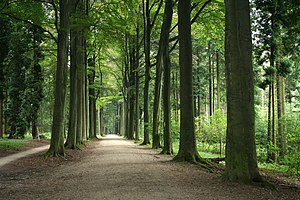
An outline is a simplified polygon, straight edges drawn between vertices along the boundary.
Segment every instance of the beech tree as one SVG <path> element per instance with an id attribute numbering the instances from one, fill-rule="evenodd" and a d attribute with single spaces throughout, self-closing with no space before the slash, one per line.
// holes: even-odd
<path id="1" fill-rule="evenodd" d="M 59 0 L 59 9 L 60 23 L 57 22 L 56 26 L 58 29 L 57 59 L 56 75 L 55 88 L 55 98 L 53 114 L 53 120 L 51 136 L 51 140 L 50 147 L 46 155 L 54 156 L 59 156 L 57 155 L 65 156 L 64 141 L 64 124 L 63 126 L 64 121 L 65 107 L 67 79 L 68 56 L 69 44 L 69 39 L 70 9 L 70 5 L 71 1 L 67 0 Z"/>
<path id="2" fill-rule="evenodd" d="M 224 176 L 231 181 L 247 182 L 262 181 L 258 171 L 256 156 L 255 136 L 254 89 L 252 57 L 251 25 L 250 22 L 250 8 L 248 0 L 225 0 L 225 57 L 227 92 L 227 124 L 226 147 L 226 164 Z"/>
<path id="3" fill-rule="evenodd" d="M 200 156 L 197 150 L 194 123 L 193 91 L 192 76 L 192 52 L 191 29 L 191 22 L 190 18 L 191 8 L 191 0 L 179 0 L 178 7 L 178 19 L 179 41 L 179 54 L 180 76 L 180 142 L 179 151 L 174 160 L 193 162 L 192 163 L 200 162 L 204 161 Z"/>

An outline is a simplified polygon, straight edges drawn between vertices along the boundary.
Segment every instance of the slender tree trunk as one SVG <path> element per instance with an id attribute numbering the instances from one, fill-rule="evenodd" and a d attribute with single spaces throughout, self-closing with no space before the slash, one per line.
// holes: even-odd
<path id="1" fill-rule="evenodd" d="M 101 136 L 104 136 L 105 135 L 104 124 L 105 123 L 104 118 L 104 109 L 101 107 L 99 112 L 100 116 L 100 132 Z"/>
<path id="2" fill-rule="evenodd" d="M 31 123 L 32 127 L 32 138 L 35 139 L 39 139 L 39 135 L 37 126 L 36 121 L 36 119 L 33 119 Z"/>
<path id="3" fill-rule="evenodd" d="M 100 117 L 101 113 L 100 115 L 100 109 L 98 109 L 97 112 L 98 126 L 97 125 L 98 130 L 98 134 L 101 136 L 101 115 Z"/>
<path id="4" fill-rule="evenodd" d="M 128 107 L 129 101 L 127 96 L 127 101 L 125 103 L 125 107 L 124 105 L 125 111 L 125 132 L 124 137 L 128 138 L 129 128 L 129 105 Z"/>
<path id="5" fill-rule="evenodd" d="M 224 176 L 230 181 L 247 182 L 245 183 L 261 181 L 261 178 L 258 171 L 256 155 L 255 136 L 255 122 L 254 99 L 254 84 L 252 60 L 252 49 L 250 17 L 250 8 L 248 0 L 225 0 L 225 55 L 226 75 L 227 97 L 227 123 L 226 146 L 226 163 Z"/>
<path id="6" fill-rule="evenodd" d="M 270 83 L 269 87 L 268 98 L 268 118 L 267 122 L 268 120 L 267 137 L 267 152 L 268 156 L 267 158 L 267 162 L 271 162 L 272 161 L 271 157 L 272 153 L 271 154 L 272 150 L 271 145 L 270 146 L 272 139 L 271 141 L 272 137 L 272 119 L 271 121 L 272 115 L 272 87 Z"/>
<path id="7" fill-rule="evenodd" d="M 192 52 L 191 29 L 191 22 L 190 18 L 191 10 L 191 0 L 179 0 L 178 7 L 178 19 L 179 41 L 179 54 L 180 76 L 180 142 L 179 151 L 174 160 L 193 162 L 191 163 L 201 162 L 205 162 L 201 158 L 197 150 L 194 124 L 193 101 L 193 87 L 192 78 L 193 80 L 192 71 Z"/>
<path id="8" fill-rule="evenodd" d="M 164 27 L 162 31 L 163 35 L 163 44 L 162 48 L 163 54 L 163 68 L 164 72 L 163 81 L 163 102 L 164 124 L 164 144 L 163 148 L 162 153 L 167 154 L 173 154 L 172 142 L 171 125 L 171 115 L 170 94 L 171 70 L 171 65 L 169 53 L 169 34 L 171 26 L 173 13 L 173 1 L 171 0 L 166 0 L 165 6 L 164 23 Z"/>
<path id="9" fill-rule="evenodd" d="M 156 58 L 156 70 L 154 95 L 153 112 L 153 119 L 152 138 L 152 148 L 156 149 L 160 148 L 160 141 L 159 126 L 160 116 L 159 116 L 161 104 L 161 89 L 162 69 L 162 41 L 163 37 L 161 32 L 158 52 Z M 162 26 L 162 30 L 164 27 L 164 23 Z"/>
<path id="10" fill-rule="evenodd" d="M 140 83 L 139 76 L 139 66 L 140 58 L 139 60 L 140 54 L 140 49 L 139 45 L 140 37 L 139 24 L 138 22 L 137 27 L 138 27 L 136 31 L 136 51 L 135 58 L 136 56 L 135 63 L 135 140 L 139 141 L 140 137 L 139 129 L 140 117 L 139 97 L 139 81 Z"/>
<path id="11" fill-rule="evenodd" d="M 178 79 L 179 75 L 180 74 L 176 72 L 175 75 L 175 83 L 176 87 L 175 94 L 175 107 L 176 105 L 175 112 L 175 120 L 177 123 L 178 125 L 179 121 L 179 108 L 180 110 L 179 105 L 180 105 L 179 101 L 180 95 L 179 97 L 179 92 L 178 92 L 180 89 L 178 85 L 179 83 Z"/>
<path id="12" fill-rule="evenodd" d="M 68 53 L 69 49 L 69 28 L 70 4 L 70 0 L 60 0 L 60 26 L 58 31 L 57 64 L 56 74 L 55 89 L 55 98 L 53 114 L 53 119 L 51 139 L 50 147 L 47 153 L 50 156 L 56 156 L 60 155 L 63 156 L 65 155 L 64 144 L 64 131 L 63 127 L 65 110 L 66 88 L 67 82 Z"/>
<path id="13" fill-rule="evenodd" d="M 277 145 L 276 128 L 276 122 L 275 107 L 276 103 L 275 105 L 275 85 L 273 82 L 271 89 L 272 87 L 272 97 L 271 95 L 272 101 L 271 100 L 272 104 L 272 130 L 271 128 L 272 132 L 271 131 L 272 139 L 272 143 L 273 147 L 271 148 L 273 148 L 271 154 L 271 160 L 275 162 L 277 162 L 277 151 L 276 153 Z"/>
<path id="14" fill-rule="evenodd" d="M 145 145 L 150 144 L 150 140 L 149 125 L 150 121 L 149 120 L 149 86 L 151 77 L 150 76 L 150 69 L 151 65 L 150 60 L 150 48 L 151 50 L 150 43 L 151 26 L 150 15 L 150 4 L 149 0 L 146 0 L 146 2 L 143 1 L 144 21 L 144 42 L 145 62 L 145 72 L 144 93 L 144 140 L 142 144 Z"/>
<path id="15" fill-rule="evenodd" d="M 89 121 L 89 137 L 91 138 L 95 138 L 97 137 L 96 128 L 96 121 L 97 123 L 96 116 L 96 95 L 94 86 L 95 82 L 95 59 L 96 61 L 95 55 L 93 58 L 89 60 L 90 74 L 88 75 L 89 85 L 89 116 L 90 114 Z"/>
<path id="16" fill-rule="evenodd" d="M 77 64 L 78 69 L 77 76 L 77 95 L 78 100 L 77 105 L 77 124 L 76 141 L 76 145 L 81 145 L 83 142 L 83 94 L 83 85 L 82 87 L 83 81 L 83 77 L 82 72 L 83 74 L 82 66 L 79 65 L 81 64 Z M 81 57 L 79 56 L 79 54 L 77 58 Z M 75 62 L 78 63 L 78 61 Z"/>
<path id="17" fill-rule="evenodd" d="M 68 130 L 67 139 L 65 145 L 67 148 L 74 149 L 76 148 L 76 144 L 77 124 L 77 103 L 78 99 L 77 94 L 77 69 L 76 62 L 72 61 L 75 59 L 76 55 L 76 47 L 75 49 L 76 44 L 76 40 L 72 39 L 71 41 L 70 50 L 71 63 L 70 68 L 70 98 L 69 103 L 70 101 L 69 110 L 69 119 Z M 72 30 L 69 38 L 75 38 L 75 34 Z"/>
<path id="18" fill-rule="evenodd" d="M 277 86 L 277 95 L 278 101 L 277 99 L 278 107 L 278 136 L 280 153 L 279 155 L 281 159 L 283 159 L 287 152 L 287 135 L 286 128 L 285 109 L 285 81 L 283 76 L 278 75 Z"/>
<path id="19" fill-rule="evenodd" d="M 219 57 L 219 53 L 217 50 L 216 55 L 216 71 L 217 79 L 216 77 L 217 81 L 216 85 L 217 95 L 217 101 L 216 108 L 217 110 L 220 109 L 221 96 L 220 91 L 220 72 Z"/>
<path id="20" fill-rule="evenodd" d="M 3 121 L 4 123 L 3 107 L 3 102 L 4 104 L 3 97 L 2 99 L 3 93 L 2 88 L 0 88 L 0 138 L 3 138 L 4 132 L 3 125 L 4 125 Z"/>
<path id="21" fill-rule="evenodd" d="M 121 113 L 120 128 L 120 135 L 123 136 L 125 135 L 125 128 L 126 124 L 125 113 L 125 102 L 122 102 L 120 108 L 121 106 Z"/>
<path id="22" fill-rule="evenodd" d="M 129 105 L 128 103 L 129 109 L 129 120 L 128 127 L 129 125 L 128 139 L 130 140 L 134 139 L 134 133 L 135 115 L 134 117 L 135 111 L 134 109 L 135 105 L 135 96 L 134 92 L 135 78 L 135 65 L 136 67 L 135 52 L 134 41 L 131 37 L 130 42 L 134 44 L 132 44 L 128 45 L 130 46 L 130 63 L 129 82 L 129 86 L 128 97 Z"/>
<path id="23" fill-rule="evenodd" d="M 211 42 L 209 42 L 208 47 L 208 54 L 209 62 L 208 60 L 209 74 L 209 116 L 212 116 L 213 114 L 213 92 L 212 81 L 213 83 L 212 78 L 212 57 L 211 50 L 212 52 L 211 47 Z"/>

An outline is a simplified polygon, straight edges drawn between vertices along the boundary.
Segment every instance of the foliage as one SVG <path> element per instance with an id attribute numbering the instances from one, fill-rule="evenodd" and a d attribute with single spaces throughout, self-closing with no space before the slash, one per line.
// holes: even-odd
<path id="1" fill-rule="evenodd" d="M 203 150 L 212 152 L 217 153 L 224 153 L 223 149 L 224 149 L 225 145 L 222 144 L 225 144 L 226 128 L 227 127 L 226 122 L 226 115 L 220 110 L 216 110 L 214 114 L 210 117 L 206 117 L 202 118 L 197 117 L 195 121 L 196 125 L 196 133 L 197 141 L 202 143 L 201 149 Z M 212 149 L 210 148 L 213 147 Z"/>
<path id="2" fill-rule="evenodd" d="M 18 149 L 23 147 L 26 146 L 26 145 L 28 141 L 29 140 L 14 140 L 0 139 L 0 149 Z"/>
<path id="3" fill-rule="evenodd" d="M 7 80 L 6 84 L 7 84 L 8 95 L 7 108 L 5 113 L 7 117 L 9 126 L 11 127 L 10 137 L 23 137 L 26 132 L 28 124 L 26 113 L 27 112 L 23 112 L 25 102 L 24 101 L 24 97 L 26 86 L 25 78 L 26 74 L 26 70 L 30 67 L 32 60 L 32 55 L 29 49 L 30 39 L 29 30 L 21 24 L 16 24 L 15 28 L 10 37 L 10 51 L 6 59 L 5 64 L 6 64 Z"/>
<path id="4" fill-rule="evenodd" d="M 203 141 L 210 144 L 219 143 L 220 141 L 223 143 L 225 142 L 226 126 L 226 117 L 222 111 L 220 110 L 216 110 L 214 115 L 210 117 L 201 119 L 197 118 L 196 119 L 196 124 L 199 124 L 198 120 L 201 120 L 201 126 L 199 127 L 198 125 L 197 129 L 201 131 L 198 131 L 197 139 L 200 141 Z"/>

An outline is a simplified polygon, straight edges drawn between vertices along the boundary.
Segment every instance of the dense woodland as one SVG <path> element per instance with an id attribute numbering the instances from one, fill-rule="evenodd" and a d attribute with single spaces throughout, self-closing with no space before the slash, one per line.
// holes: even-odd
<path id="1" fill-rule="evenodd" d="M 261 181 L 257 163 L 272 163 L 284 166 L 291 172 L 300 174 L 300 85 L 299 81 L 300 71 L 300 0 L 214 0 L 133 0 L 129 1 L 105 0 L 1 0 L 0 7 L 0 137 L 23 138 L 30 134 L 34 139 L 50 136 L 51 144 L 47 156 L 63 156 L 66 149 L 77 149 L 88 140 L 112 133 L 119 134 L 127 138 L 160 150 L 165 154 L 175 154 L 174 159 L 196 163 L 209 166 L 211 161 L 202 156 L 201 152 L 215 153 L 220 159 L 226 157 L 225 171 L 224 176 L 231 180 L 246 182 Z"/>

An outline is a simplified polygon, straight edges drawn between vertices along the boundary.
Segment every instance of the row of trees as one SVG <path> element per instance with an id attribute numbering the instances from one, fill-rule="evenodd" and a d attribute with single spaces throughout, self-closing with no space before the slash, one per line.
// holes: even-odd
<path id="1" fill-rule="evenodd" d="M 253 78 L 252 49 L 249 12 L 250 8 L 248 1 L 226 0 L 225 2 L 216 0 L 175 1 L 171 0 L 118 2 L 114 1 L 71 0 L 63 1 L 5 1 L 0 3 L 1 25 L 14 28 L 1 28 L 1 34 L 1 51 L 1 103 L 5 108 L 5 117 L 6 130 L 10 129 L 11 137 L 23 137 L 31 123 L 36 138 L 37 113 L 41 107 L 39 123 L 45 132 L 51 124 L 51 145 L 47 155 L 64 155 L 65 148 L 77 148 L 86 140 L 108 131 L 118 133 L 130 139 L 139 140 L 142 134 L 144 146 L 151 143 L 153 148 L 162 148 L 162 153 L 173 154 L 173 142 L 180 142 L 179 152 L 174 159 L 208 164 L 208 161 L 200 157 L 197 149 L 196 136 L 201 142 L 206 142 L 204 125 L 207 120 L 207 126 L 217 125 L 218 138 L 221 148 L 225 138 L 224 127 L 212 120 L 216 118 L 222 118 L 222 113 L 227 113 L 226 158 L 226 176 L 231 180 L 251 181 L 260 180 L 257 168 L 255 145 L 254 106 L 257 89 L 254 89 L 255 82 L 261 82 L 261 86 L 271 88 L 269 94 L 269 119 L 267 143 L 269 160 L 276 160 L 276 138 L 275 113 L 277 113 L 278 131 L 282 157 L 287 150 L 287 133 L 284 120 L 284 92 L 283 72 L 278 76 L 264 64 L 274 53 L 271 48 L 283 46 L 291 49 L 297 39 L 295 32 L 298 27 L 293 19 L 299 5 L 295 2 L 267 1 L 254 1 L 255 5 L 251 15 L 255 17 L 253 25 L 257 30 L 253 32 L 255 54 L 257 58 L 254 63 L 256 77 L 264 76 L 263 80 Z M 285 57 L 278 59 L 278 70 L 290 66 L 285 60 L 293 61 L 292 55 L 297 55 L 298 51 L 286 51 Z M 277 36 L 269 37 L 277 27 L 271 24 L 283 17 L 286 24 L 279 25 Z M 286 45 L 281 44 L 276 37 L 291 35 Z M 278 112 L 275 112 L 275 76 L 277 81 Z M 276 10 L 273 19 L 268 11 L 275 6 L 283 10 Z M 266 75 L 258 71 L 256 66 L 264 66 Z M 225 52 L 224 49 L 224 28 L 226 24 Z M 261 108 L 265 108 L 265 103 L 261 103 Z M 53 91 L 53 78 L 56 85 Z M 267 25 L 273 29 L 266 29 Z"/>

